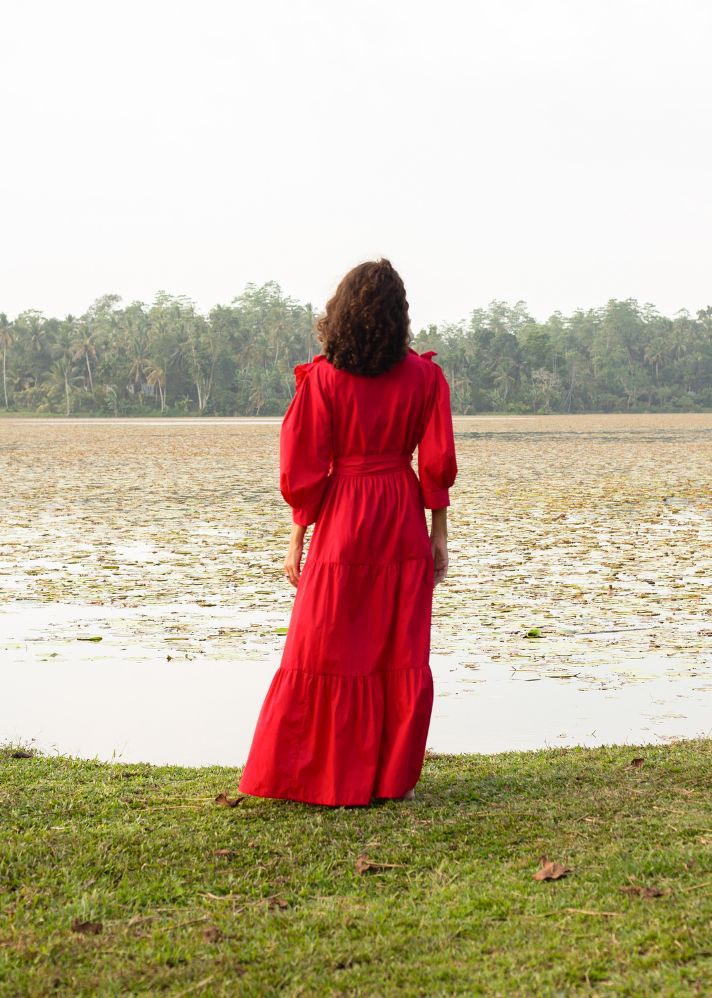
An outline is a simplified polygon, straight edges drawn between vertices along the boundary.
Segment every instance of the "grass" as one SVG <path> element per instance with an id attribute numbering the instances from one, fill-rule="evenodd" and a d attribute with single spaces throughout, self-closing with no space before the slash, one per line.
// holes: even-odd
<path id="1" fill-rule="evenodd" d="M 711 995 L 712 984 L 712 740 L 692 740 L 661 746 L 556 749 L 495 755 L 428 755 L 414 802 L 337 809 L 246 797 L 234 808 L 217 806 L 214 797 L 237 786 L 238 771 L 106 764 L 60 757 L 13 758 L 11 748 L 0 749 L 0 995 L 404 995 Z M 538 882 L 533 877 L 544 855 L 573 871 L 558 880 Z M 355 861 L 361 855 L 392 865 L 358 874 Z M 97 933 L 72 930 L 75 922 L 102 923 Z M 623 888 L 657 888 L 659 897 L 625 892 Z"/>

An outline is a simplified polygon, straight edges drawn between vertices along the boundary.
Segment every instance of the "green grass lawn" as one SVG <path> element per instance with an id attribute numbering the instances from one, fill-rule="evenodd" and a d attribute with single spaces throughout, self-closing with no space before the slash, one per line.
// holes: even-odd
<path id="1" fill-rule="evenodd" d="M 414 802 L 337 809 L 246 797 L 232 809 L 215 803 L 216 794 L 235 792 L 239 771 L 104 764 L 63 758 L 12 758 L 12 748 L 0 749 L 0 994 L 5 995 L 271 995 L 712 995 L 712 740 L 688 740 L 665 746 L 565 749 L 495 755 L 428 755 Z M 572 870 L 558 880 L 534 880 L 543 855 Z M 357 858 L 363 855 L 386 865 L 358 873 Z"/>

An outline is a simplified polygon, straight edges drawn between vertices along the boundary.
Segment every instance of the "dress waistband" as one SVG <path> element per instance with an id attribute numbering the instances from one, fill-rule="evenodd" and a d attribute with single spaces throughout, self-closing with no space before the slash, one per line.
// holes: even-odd
<path id="1" fill-rule="evenodd" d="M 355 476 L 360 475 L 366 475 L 411 467 L 413 454 L 391 453 L 382 453 L 380 454 L 352 455 L 335 458 L 332 464 L 332 474 Z"/>

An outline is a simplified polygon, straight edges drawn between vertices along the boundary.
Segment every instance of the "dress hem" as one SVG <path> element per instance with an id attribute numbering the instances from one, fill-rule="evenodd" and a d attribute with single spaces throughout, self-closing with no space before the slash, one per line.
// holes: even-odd
<path id="1" fill-rule="evenodd" d="M 375 794 L 367 801 L 346 802 L 342 803 L 333 801 L 321 800 L 293 795 L 286 792 L 282 794 L 272 793 L 260 793 L 259 791 L 241 790 L 238 785 L 238 792 L 263 799 L 284 800 L 307 804 L 315 806 L 336 807 L 366 807 L 372 804 Z"/>
<path id="2" fill-rule="evenodd" d="M 317 800 L 310 796 L 297 795 L 285 792 L 281 794 L 273 792 L 261 792 L 257 790 L 247 790 L 238 785 L 238 793 L 263 799 L 284 800 L 318 806 L 333 807 L 368 807 L 378 800 L 398 799 L 406 794 L 411 787 L 393 794 L 374 791 L 368 801 L 357 801 L 339 802 L 331 800 Z"/>
<path id="3" fill-rule="evenodd" d="M 280 665 L 275 672 L 275 676 L 280 672 L 291 672 L 311 676 L 323 676 L 346 680 L 385 678 L 393 674 L 408 672 L 421 672 L 432 678 L 432 671 L 430 666 L 417 665 L 383 669 L 369 673 L 347 674 L 341 673 L 311 670 L 296 666 Z"/>

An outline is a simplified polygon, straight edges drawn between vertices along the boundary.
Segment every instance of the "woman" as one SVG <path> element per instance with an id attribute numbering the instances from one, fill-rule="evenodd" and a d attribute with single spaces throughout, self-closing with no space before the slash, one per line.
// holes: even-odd
<path id="1" fill-rule="evenodd" d="M 408 306 L 403 282 L 387 259 L 355 266 L 342 280 L 316 327 L 324 353 L 294 368 L 297 389 L 284 417 L 280 433 L 280 492 L 292 509 L 293 529 L 283 573 L 297 589 L 281 661 L 264 700 L 238 790 L 249 794 L 326 805 L 366 805 L 379 798 L 411 799 L 421 773 L 433 701 L 433 681 L 429 661 L 433 589 L 447 574 L 447 508 L 457 469 L 448 383 L 431 350 L 419 355 L 411 348 Z M 315 524 L 303 570 L 301 564 L 305 530 Z M 412 465 L 412 451 L 418 446 L 418 478 Z M 424 509 L 433 510 L 430 535 Z"/>

